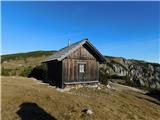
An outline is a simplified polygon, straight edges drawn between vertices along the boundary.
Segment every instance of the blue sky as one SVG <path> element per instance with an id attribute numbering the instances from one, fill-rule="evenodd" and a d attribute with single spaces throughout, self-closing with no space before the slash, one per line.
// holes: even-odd
<path id="1" fill-rule="evenodd" d="M 25 52 L 37 50 L 57 50 L 61 48 L 66 46 L 69 38 L 72 43 L 80 40 L 84 38 L 88 38 L 93 44 L 102 54 L 112 56 L 119 56 L 131 59 L 137 59 L 155 62 L 160 62 L 160 29 L 159 31 L 160 23 L 159 24 L 160 17 L 160 2 L 117 2 L 97 2 L 48 2 L 30 2 L 2 2 L 1 9 L 2 23 L 2 54 L 8 54 L 12 53 Z"/>

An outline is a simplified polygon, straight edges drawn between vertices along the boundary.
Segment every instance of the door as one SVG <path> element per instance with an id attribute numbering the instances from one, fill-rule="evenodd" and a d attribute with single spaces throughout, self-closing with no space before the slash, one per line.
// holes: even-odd
<path id="1" fill-rule="evenodd" d="M 78 81 L 85 81 L 86 77 L 86 64 L 82 63 L 79 63 L 78 66 Z"/>

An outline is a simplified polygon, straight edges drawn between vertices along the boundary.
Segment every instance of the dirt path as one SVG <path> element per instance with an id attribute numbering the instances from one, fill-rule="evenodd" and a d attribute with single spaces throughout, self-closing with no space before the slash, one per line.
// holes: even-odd
<path id="1" fill-rule="evenodd" d="M 109 85 L 117 90 L 127 90 L 125 91 L 129 90 L 140 93 L 145 94 L 149 91 L 139 89 L 137 88 L 127 86 L 118 84 L 117 83 L 109 82 Z"/>

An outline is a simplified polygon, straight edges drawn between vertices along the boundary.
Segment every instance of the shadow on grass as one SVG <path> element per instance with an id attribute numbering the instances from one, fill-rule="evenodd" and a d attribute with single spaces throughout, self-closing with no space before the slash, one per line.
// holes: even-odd
<path id="1" fill-rule="evenodd" d="M 159 101 L 160 101 L 160 90 L 155 90 L 157 89 L 153 90 L 152 90 L 145 94 L 156 99 Z"/>
<path id="2" fill-rule="evenodd" d="M 160 101 L 156 100 L 158 99 L 153 100 L 148 98 L 137 96 L 136 95 L 137 98 L 146 100 L 155 104 L 160 105 Z"/>
<path id="3" fill-rule="evenodd" d="M 42 65 L 41 66 L 37 66 L 33 68 L 33 69 L 28 76 L 28 77 L 32 77 L 37 79 L 38 80 L 42 81 L 43 82 L 48 82 L 46 81 L 45 80 L 47 74 L 45 70 L 41 67 Z"/>
<path id="4" fill-rule="evenodd" d="M 58 120 L 46 112 L 44 111 L 46 110 L 44 110 L 35 103 L 25 102 L 27 103 L 23 103 L 19 106 L 20 108 L 17 112 L 17 113 L 21 118 L 21 120 Z"/>
<path id="5" fill-rule="evenodd" d="M 34 67 L 30 73 L 27 77 L 30 77 L 28 78 L 32 77 L 44 83 L 46 83 L 52 86 L 56 86 L 56 84 L 53 80 L 49 80 L 48 78 L 48 74 L 46 69 L 44 65 L 42 65 Z"/>

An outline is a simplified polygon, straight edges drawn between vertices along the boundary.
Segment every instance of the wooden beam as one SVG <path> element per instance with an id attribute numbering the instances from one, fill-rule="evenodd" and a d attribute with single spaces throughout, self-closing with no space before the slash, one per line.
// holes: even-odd
<path id="1" fill-rule="evenodd" d="M 95 81 L 84 81 L 72 82 L 65 82 L 63 83 L 67 85 L 71 84 L 75 84 L 88 83 L 98 83 L 100 81 L 97 80 Z"/>

